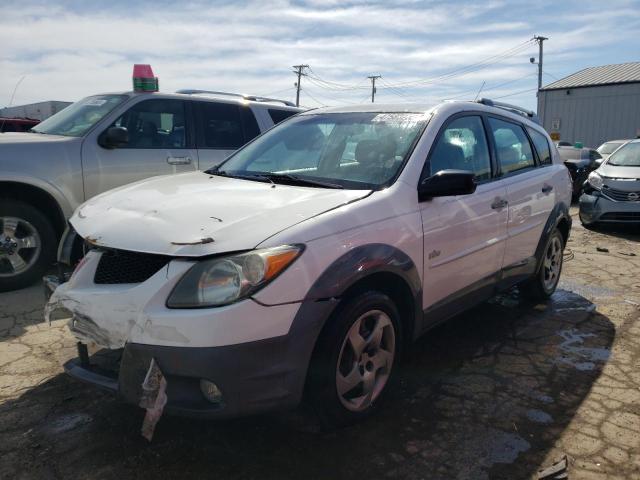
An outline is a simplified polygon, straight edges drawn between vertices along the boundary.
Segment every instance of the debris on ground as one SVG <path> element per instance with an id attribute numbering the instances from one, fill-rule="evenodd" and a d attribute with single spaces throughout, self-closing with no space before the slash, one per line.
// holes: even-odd
<path id="1" fill-rule="evenodd" d="M 596 249 L 599 252 L 603 252 L 608 253 L 609 251 L 609 249 L 605 247 L 597 246 Z"/>
<path id="2" fill-rule="evenodd" d="M 562 459 L 556 462 L 552 465 L 538 472 L 538 480 L 555 480 L 568 479 L 568 460 L 566 454 Z"/>
<path id="3" fill-rule="evenodd" d="M 153 436 L 156 425 L 162 415 L 164 407 L 167 401 L 166 390 L 167 383 L 165 378 L 154 359 L 152 359 L 144 381 L 142 385 L 142 395 L 140 401 L 139 406 L 147 410 L 143 423 L 141 433 L 151 443 Z"/>

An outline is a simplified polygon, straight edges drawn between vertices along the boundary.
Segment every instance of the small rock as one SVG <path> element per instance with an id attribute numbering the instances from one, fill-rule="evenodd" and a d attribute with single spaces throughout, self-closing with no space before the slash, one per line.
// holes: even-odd
<path id="1" fill-rule="evenodd" d="M 399 454 L 392 452 L 389 455 L 394 462 L 400 463 L 404 461 L 404 457 L 400 454 Z"/>
<path id="2" fill-rule="evenodd" d="M 405 449 L 408 454 L 413 455 L 414 455 L 419 452 L 419 448 L 418 447 L 415 443 L 410 441 L 410 442 L 407 443 Z"/>
<path id="3" fill-rule="evenodd" d="M 636 256 L 636 254 L 632 252 L 618 252 L 619 254 L 627 256 Z"/>
<path id="4" fill-rule="evenodd" d="M 609 252 L 609 249 L 605 247 L 599 247 L 601 246 L 596 247 L 596 249 L 598 252 Z"/>

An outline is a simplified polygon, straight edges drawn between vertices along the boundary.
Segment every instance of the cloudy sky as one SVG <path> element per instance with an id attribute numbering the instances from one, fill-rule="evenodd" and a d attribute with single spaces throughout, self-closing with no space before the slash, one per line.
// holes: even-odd
<path id="1" fill-rule="evenodd" d="M 181 88 L 202 88 L 273 96 L 295 99 L 293 64 L 309 64 L 312 68 L 302 82 L 301 103 L 306 106 L 333 105 L 370 102 L 370 85 L 367 75 L 381 74 L 376 102 L 434 102 L 450 98 L 474 98 L 482 86 L 482 95 L 534 108 L 537 66 L 529 64 L 530 56 L 537 56 L 537 46 L 529 40 L 535 35 L 546 35 L 543 84 L 589 66 L 640 60 L 640 0 L 578 1 L 540 0 L 429 1 L 389 0 L 379 2 L 324 0 L 290 1 L 135 1 L 59 1 L 1 0 L 0 13 L 0 107 L 8 104 L 17 83 L 23 78 L 15 94 L 13 105 L 52 99 L 73 101 L 89 94 L 130 89 L 132 63 L 150 63 L 160 80 L 161 91 L 174 91 Z"/>

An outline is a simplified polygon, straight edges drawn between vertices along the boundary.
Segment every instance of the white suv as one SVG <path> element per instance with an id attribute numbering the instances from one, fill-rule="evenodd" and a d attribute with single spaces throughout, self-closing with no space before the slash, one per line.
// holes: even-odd
<path id="1" fill-rule="evenodd" d="M 435 106 L 380 105 L 314 110 L 294 116 L 252 141 L 215 169 L 142 181 L 92 198 L 77 209 L 60 252 L 78 235 L 89 249 L 69 281 L 56 289 L 47 311 L 63 308 L 71 312 L 70 328 L 80 342 L 80 357 L 66 364 L 67 373 L 118 392 L 127 402 L 139 403 L 145 376 L 157 367 L 166 380 L 169 412 L 215 418 L 234 416 L 296 406 L 304 394 L 328 420 L 343 424 L 366 416 L 381 402 L 404 346 L 438 323 L 516 284 L 525 295 L 544 300 L 556 290 L 562 265 L 562 253 L 570 231 L 571 184 L 569 174 L 544 130 L 519 108 L 482 102 L 449 102 Z M 99 367 L 100 352 L 89 358 L 85 344 L 96 344 L 118 358 L 109 368 Z"/>

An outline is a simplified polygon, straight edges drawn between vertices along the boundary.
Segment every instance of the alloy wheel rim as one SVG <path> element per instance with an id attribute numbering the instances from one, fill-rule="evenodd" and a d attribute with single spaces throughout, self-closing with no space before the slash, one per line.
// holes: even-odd
<path id="1" fill-rule="evenodd" d="M 558 282 L 562 263 L 562 247 L 560 239 L 556 236 L 554 236 L 549 244 L 545 254 L 543 271 L 544 273 L 544 277 L 543 282 L 545 290 L 550 291 L 555 287 Z"/>
<path id="2" fill-rule="evenodd" d="M 41 247 L 41 242 L 40 237 L 35 227 L 28 221 L 20 218 L 6 216 L 0 218 L 0 277 L 7 277 L 17 275 L 29 269 L 37 261 Z"/>
<path id="3" fill-rule="evenodd" d="M 393 364 L 395 353 L 396 343 L 394 327 L 390 318 L 386 313 L 380 310 L 371 310 L 360 316 L 349 329 L 341 347 L 336 370 L 336 389 L 342 405 L 350 411 L 359 412 L 368 409 L 382 392 L 389 378 Z"/>

